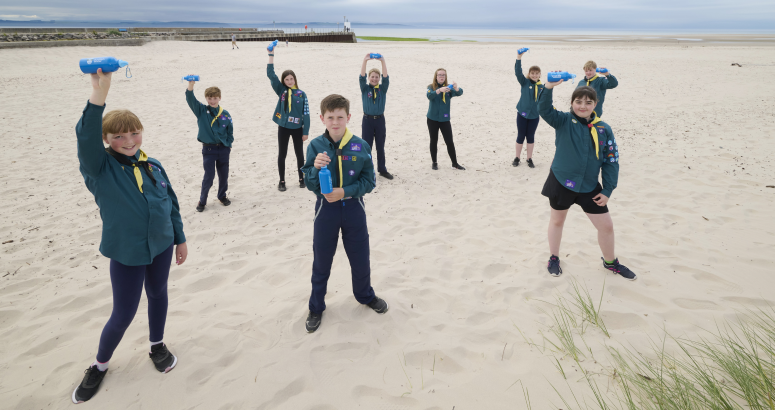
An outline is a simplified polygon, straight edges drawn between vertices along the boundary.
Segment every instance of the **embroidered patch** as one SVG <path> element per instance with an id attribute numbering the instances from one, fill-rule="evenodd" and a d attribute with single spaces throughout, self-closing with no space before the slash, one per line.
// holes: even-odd
<path id="1" fill-rule="evenodd" d="M 367 92 L 369 93 L 367 94 L 369 98 L 372 98 L 372 93 L 371 92 Z"/>
<path id="2" fill-rule="evenodd" d="M 526 112 L 522 112 L 521 115 L 524 117 L 526 117 Z"/>
<path id="3" fill-rule="evenodd" d="M 287 118 L 288 122 L 289 122 L 293 123 L 295 118 L 290 116 Z"/>
<path id="4" fill-rule="evenodd" d="M 619 156 L 619 154 L 618 150 L 615 154 L 615 155 L 618 159 Z"/>
<path id="5" fill-rule="evenodd" d="M 605 131 L 604 127 L 598 127 L 598 131 L 601 133 L 605 133 Z"/>
<path id="6" fill-rule="evenodd" d="M 279 118 L 281 118 L 281 114 L 280 113 L 276 113 L 276 117 Z"/>
<path id="7" fill-rule="evenodd" d="M 285 95 L 284 93 L 281 97 L 281 101 L 285 101 L 286 96 Z"/>
<path id="8" fill-rule="evenodd" d="M 600 141 L 599 144 L 602 145 L 600 146 L 605 145 L 604 141 Z"/>
<path id="9" fill-rule="evenodd" d="M 449 114 L 444 114 L 444 117 L 447 118 L 449 117 Z"/>
<path id="10" fill-rule="evenodd" d="M 613 151 L 614 147 L 613 149 L 613 146 L 609 146 L 609 151 Z"/>
<path id="11" fill-rule="evenodd" d="M 356 161 L 357 160 L 357 156 L 352 156 L 352 161 Z"/>
<path id="12" fill-rule="evenodd" d="M 302 95 L 302 91 L 301 90 L 297 90 L 295 94 L 298 96 L 301 96 Z"/>
<path id="13" fill-rule="evenodd" d="M 612 145 L 613 144 L 612 140 L 608 140 L 608 145 Z"/>
<path id="14" fill-rule="evenodd" d="M 615 158 L 611 158 L 610 161 L 611 162 L 616 162 L 616 159 Z"/>
<path id="15" fill-rule="evenodd" d="M 167 186 L 165 182 L 164 181 L 160 181 L 162 182 L 160 183 L 163 188 L 166 188 Z"/>
<path id="16" fill-rule="evenodd" d="M 362 147 L 361 148 L 361 144 L 357 143 L 351 143 L 350 146 L 350 150 L 353 151 L 361 151 Z"/>
<path id="17" fill-rule="evenodd" d="M 347 161 L 351 160 L 350 159 L 350 157 L 348 156 L 342 156 L 342 160 Z"/>
<path id="18" fill-rule="evenodd" d="M 295 124 L 299 124 L 300 123 L 300 119 L 299 118 L 295 118 L 294 121 Z"/>
<path id="19" fill-rule="evenodd" d="M 348 172 L 350 176 L 354 176 L 355 175 L 355 171 L 353 170 L 351 170 Z"/>
<path id="20" fill-rule="evenodd" d="M 565 186 L 569 188 L 575 188 L 575 182 L 571 180 L 566 180 L 565 182 Z"/>

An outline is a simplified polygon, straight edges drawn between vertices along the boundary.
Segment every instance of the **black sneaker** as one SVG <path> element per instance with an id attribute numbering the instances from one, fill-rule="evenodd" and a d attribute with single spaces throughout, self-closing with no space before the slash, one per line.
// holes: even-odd
<path id="1" fill-rule="evenodd" d="M 535 168 L 535 166 L 532 160 L 532 159 L 528 158 L 530 159 L 527 159 L 527 163 L 530 168 Z"/>
<path id="2" fill-rule="evenodd" d="M 459 164 L 453 164 L 452 167 L 454 169 L 461 170 L 465 170 L 465 168 Z"/>
<path id="3" fill-rule="evenodd" d="M 636 280 L 637 276 L 630 269 L 623 265 L 619 263 L 618 258 L 614 260 L 613 264 L 609 264 L 601 257 L 604 263 L 603 267 L 629 280 Z"/>
<path id="4" fill-rule="evenodd" d="M 547 268 L 549 272 L 553 277 L 557 277 L 561 276 L 562 272 L 562 270 L 560 266 L 560 259 L 556 256 L 552 255 L 549 260 Z"/>
<path id="5" fill-rule="evenodd" d="M 200 202 L 199 202 L 196 207 L 196 211 L 199 212 L 203 212 L 205 208 L 205 205 Z"/>
<path id="6" fill-rule="evenodd" d="M 515 157 L 515 158 L 512 163 L 512 166 L 516 167 L 519 166 L 520 162 L 520 158 L 519 157 Z"/>
<path id="7" fill-rule="evenodd" d="M 368 306 L 373 309 L 376 313 L 383 314 L 387 312 L 389 308 L 389 307 L 388 303 L 384 300 L 376 296 L 375 296 L 373 300 L 372 301 L 368 303 Z"/>
<path id="8" fill-rule="evenodd" d="M 152 360 L 156 368 L 159 372 L 166 373 L 173 369 L 176 365 L 178 359 L 172 354 L 171 354 L 164 343 L 160 343 L 155 345 L 151 346 L 151 351 L 149 354 L 150 359 Z"/>
<path id="9" fill-rule="evenodd" d="M 315 313 L 310 311 L 307 318 L 305 324 L 307 333 L 312 333 L 316 331 L 320 327 L 322 320 L 322 313 Z"/>
<path id="10" fill-rule="evenodd" d="M 302 188 L 306 188 L 306 185 L 304 179 L 302 178 L 303 179 L 299 179 L 299 187 Z"/>
<path id="11" fill-rule="evenodd" d="M 84 371 L 85 375 L 82 381 L 72 394 L 72 400 L 74 404 L 82 403 L 91 399 L 97 392 L 101 383 L 107 372 L 107 368 L 105 371 L 99 371 L 96 365 L 93 365 Z"/>
<path id="12" fill-rule="evenodd" d="M 392 174 L 391 174 L 387 171 L 383 171 L 385 172 L 379 172 L 379 175 L 389 180 L 391 180 L 394 178 Z"/>
<path id="13" fill-rule="evenodd" d="M 278 189 L 281 193 L 282 192 L 286 191 L 286 186 L 284 181 L 280 181 L 278 185 Z"/>
<path id="14" fill-rule="evenodd" d="M 231 203 L 231 201 L 226 197 L 218 200 L 225 206 L 229 206 Z"/>
<path id="15" fill-rule="evenodd" d="M 432 169 L 434 170 L 438 170 L 438 165 L 435 161 L 432 165 Z"/>

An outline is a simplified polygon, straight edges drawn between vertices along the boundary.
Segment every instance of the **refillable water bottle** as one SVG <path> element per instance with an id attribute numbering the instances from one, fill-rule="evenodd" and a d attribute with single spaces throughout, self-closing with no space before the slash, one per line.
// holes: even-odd
<path id="1" fill-rule="evenodd" d="M 321 190 L 321 194 L 330 194 L 333 190 L 331 174 L 330 169 L 329 171 L 326 165 L 320 169 L 319 174 L 319 178 Z"/>
<path id="2" fill-rule="evenodd" d="M 596 71 L 598 73 L 607 73 L 610 71 L 606 68 L 597 68 Z"/>
<path id="3" fill-rule="evenodd" d="M 268 51 L 273 51 L 273 50 L 278 44 L 278 40 L 275 40 L 267 47 Z"/>
<path id="4" fill-rule="evenodd" d="M 382 55 L 378 53 L 370 53 L 370 58 L 373 59 L 378 59 L 382 58 Z"/>
<path id="5" fill-rule="evenodd" d="M 549 72 L 547 76 L 547 82 L 556 82 L 562 80 L 568 81 L 576 78 L 576 75 L 574 74 L 569 73 L 565 71 L 562 71 L 558 72 Z"/>
<path id="6" fill-rule="evenodd" d="M 187 82 L 194 81 L 200 81 L 200 76 L 198 75 L 190 75 L 183 77 L 182 80 Z"/>
<path id="7" fill-rule="evenodd" d="M 518 54 L 520 54 L 520 55 L 528 51 L 530 49 L 525 47 L 526 48 L 521 48 L 518 50 Z"/>
<path id="8" fill-rule="evenodd" d="M 97 73 L 97 70 L 101 68 L 103 73 L 108 73 L 117 71 L 122 67 L 127 67 L 127 77 L 130 78 L 129 73 L 128 62 L 111 57 L 96 57 L 94 58 L 85 58 L 80 60 L 80 68 L 83 73 L 90 74 Z"/>

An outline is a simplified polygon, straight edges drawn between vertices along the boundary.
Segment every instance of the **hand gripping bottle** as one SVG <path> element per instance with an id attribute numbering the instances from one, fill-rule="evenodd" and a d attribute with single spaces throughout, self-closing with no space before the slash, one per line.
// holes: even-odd
<path id="1" fill-rule="evenodd" d="M 198 75 L 190 75 L 183 77 L 182 80 L 187 82 L 194 81 L 200 81 L 200 76 Z"/>
<path id="2" fill-rule="evenodd" d="M 547 76 L 547 82 L 556 82 L 562 80 L 569 81 L 567 80 L 572 80 L 576 78 L 576 74 L 571 74 L 565 71 L 561 71 L 559 72 L 549 72 Z"/>
<path id="3" fill-rule="evenodd" d="M 598 73 L 607 73 L 610 71 L 606 68 L 597 68 L 596 71 Z"/>
<path id="4" fill-rule="evenodd" d="M 518 50 L 518 54 L 520 54 L 520 55 L 528 51 L 530 49 L 525 47 L 526 48 L 521 48 Z"/>
<path id="5" fill-rule="evenodd" d="M 117 71 L 122 67 L 127 67 L 127 78 L 131 78 L 128 66 L 128 62 L 111 57 L 96 57 L 94 58 L 85 58 L 80 60 L 80 68 L 83 73 L 90 74 L 97 73 L 97 70 L 101 68 L 103 73 L 108 73 Z"/>
<path id="6" fill-rule="evenodd" d="M 326 165 L 320 169 L 319 173 L 319 177 L 321 192 L 323 194 L 330 194 L 333 190 L 331 174 Z"/>
<path id="7" fill-rule="evenodd" d="M 274 40 L 267 48 L 268 51 L 273 51 L 273 50 L 278 44 L 278 40 Z"/>
<path id="8" fill-rule="evenodd" d="M 370 58 L 373 59 L 378 59 L 382 58 L 382 55 L 378 53 L 370 53 Z"/>

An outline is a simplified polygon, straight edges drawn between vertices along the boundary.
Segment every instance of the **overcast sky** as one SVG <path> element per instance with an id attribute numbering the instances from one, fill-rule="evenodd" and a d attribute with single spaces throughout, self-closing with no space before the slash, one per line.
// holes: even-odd
<path id="1" fill-rule="evenodd" d="M 26 20 L 30 19 L 94 21 L 117 20 L 152 21 L 193 21 L 241 24 L 259 24 L 272 21 L 301 23 L 310 22 L 341 22 L 345 14 L 351 22 L 390 23 L 417 25 L 430 25 L 440 28 L 470 27 L 474 26 L 496 28 L 544 28 L 548 29 L 583 28 L 594 30 L 638 28 L 645 29 L 673 28 L 744 29 L 775 30 L 775 0 L 701 0 L 639 0 L 593 1 L 550 0 L 542 1 L 504 0 L 437 0 L 425 1 L 403 0 L 298 0 L 294 1 L 238 0 L 215 1 L 209 0 L 166 1 L 152 0 L 77 0 L 0 0 L 0 19 L 13 20 Z"/>

